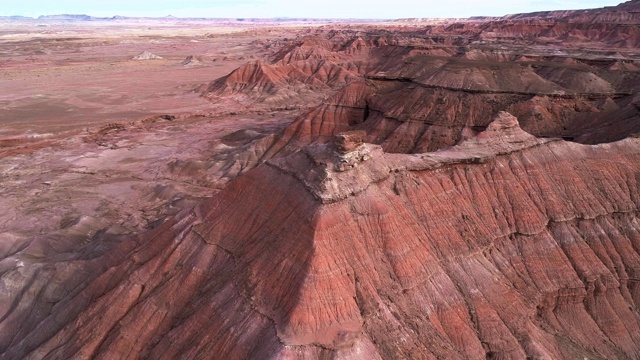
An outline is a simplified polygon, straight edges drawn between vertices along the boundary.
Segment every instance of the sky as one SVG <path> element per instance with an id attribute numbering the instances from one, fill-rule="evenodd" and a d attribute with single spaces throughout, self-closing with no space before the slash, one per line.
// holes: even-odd
<path id="1" fill-rule="evenodd" d="M 309 1 L 297 0 L 117 0 L 0 0 L 0 16 L 19 15 L 36 17 L 40 15 L 65 14 L 84 14 L 101 17 L 110 17 L 115 15 L 160 17 L 170 15 L 178 17 L 267 18 L 280 17 L 388 19 L 401 18 L 425 18 L 487 16 L 499 16 L 508 14 L 549 10 L 582 9 L 616 5 L 625 0 L 461 0 L 315 0 Z"/>

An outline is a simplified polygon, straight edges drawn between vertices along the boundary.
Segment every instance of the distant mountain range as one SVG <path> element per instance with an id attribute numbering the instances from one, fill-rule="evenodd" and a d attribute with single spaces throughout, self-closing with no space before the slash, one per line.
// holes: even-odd
<path id="1" fill-rule="evenodd" d="M 135 20 L 141 20 L 176 21 L 184 20 L 189 21 L 227 21 L 252 23 L 269 22 L 298 22 L 302 21 L 307 22 L 320 21 L 324 22 L 329 21 L 347 21 L 356 19 L 325 19 L 303 18 L 293 18 L 283 17 L 264 19 L 266 18 L 180 18 L 170 15 L 163 17 L 129 17 L 116 15 L 111 17 L 96 17 L 83 14 L 59 14 L 55 15 L 42 15 L 36 18 L 16 15 L 14 16 L 0 16 L 0 21 L 4 21 L 55 22 L 99 21 Z M 357 20 L 378 21 L 386 21 L 382 19 L 359 19 Z"/>
<path id="2" fill-rule="evenodd" d="M 88 15 L 82 14 L 59 14 L 57 15 L 42 15 L 37 18 L 16 15 L 14 16 L 0 16 L 0 20 L 31 21 L 46 21 L 50 20 L 57 21 L 80 21 L 103 20 L 108 20 L 120 18 L 124 17 L 115 16 L 110 18 L 105 18 L 93 17 Z"/>

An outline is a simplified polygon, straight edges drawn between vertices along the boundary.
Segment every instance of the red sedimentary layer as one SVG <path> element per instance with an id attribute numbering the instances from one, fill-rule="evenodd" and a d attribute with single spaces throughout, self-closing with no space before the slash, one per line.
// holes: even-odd
<path id="1" fill-rule="evenodd" d="M 422 358 L 538 357 L 561 358 L 636 358 L 640 353 L 639 283 L 640 259 L 639 205 L 640 141 L 634 139 L 594 146 L 536 138 L 522 131 L 513 117 L 503 112 L 483 133 L 449 150 L 419 155 L 384 154 L 379 146 L 364 144 L 347 153 L 335 152 L 331 146 L 315 145 L 247 172 L 209 201 L 147 233 L 93 259 L 63 265 L 84 275 L 80 278 L 57 277 L 45 285 L 35 282 L 13 300 L 19 304 L 39 289 L 40 299 L 33 311 L 52 312 L 37 324 L 19 317 L 14 309 L 2 324 L 21 329 L 14 337 L 3 331 L 4 358 L 135 357 L 198 357 L 245 358 L 249 357 Z"/>

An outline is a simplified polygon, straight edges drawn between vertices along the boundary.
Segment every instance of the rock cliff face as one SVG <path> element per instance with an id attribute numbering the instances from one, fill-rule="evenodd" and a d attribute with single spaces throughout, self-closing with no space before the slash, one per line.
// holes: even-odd
<path id="1" fill-rule="evenodd" d="M 345 135 L 333 145 L 313 145 L 289 156 L 267 162 L 235 180 L 211 200 L 168 221 L 151 232 L 123 242 L 101 255 L 57 265 L 54 280 L 44 284 L 36 281 L 14 297 L 1 325 L 18 329 L 18 333 L 2 332 L 3 358 L 162 358 L 219 356 L 223 358 L 336 358 L 340 359 L 411 358 L 637 358 L 640 354 L 640 289 L 638 277 L 640 270 L 640 140 L 631 138 L 610 144 L 586 145 L 534 137 L 521 130 L 515 117 L 503 112 L 482 133 L 450 149 L 426 154 L 385 154 L 379 145 L 359 144 L 358 134 Z M 31 323 L 19 304 L 36 301 L 30 312 L 51 314 Z M 5 291 L 11 287 L 5 275 L 2 285 Z"/>

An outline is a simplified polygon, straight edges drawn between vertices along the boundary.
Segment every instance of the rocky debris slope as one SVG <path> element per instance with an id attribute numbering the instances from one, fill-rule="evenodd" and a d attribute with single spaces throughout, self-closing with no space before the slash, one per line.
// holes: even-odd
<path id="1" fill-rule="evenodd" d="M 2 292 L 13 294 L 0 324 L 4 329 L 0 343 L 3 358 L 160 358 L 217 356 L 223 358 L 322 358 L 351 359 L 372 358 L 611 358 L 630 359 L 640 357 L 640 286 L 640 218 L 640 140 L 632 138 L 609 144 L 587 145 L 534 137 L 521 130 L 515 117 L 503 112 L 482 133 L 448 150 L 413 155 L 384 153 L 379 145 L 362 143 L 362 133 L 347 133 L 328 145 L 315 144 L 284 158 L 274 159 L 244 174 L 207 202 L 168 221 L 153 231 L 123 242 L 96 257 L 45 266 L 50 282 L 35 272 L 27 288 L 13 289 L 28 268 L 8 268 L 2 275 Z"/>

